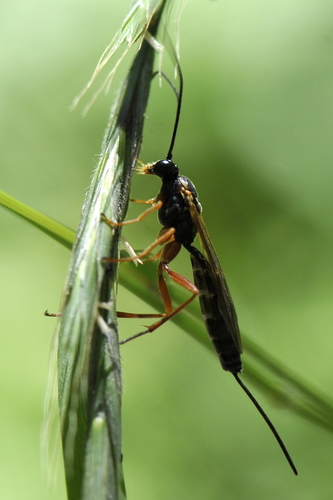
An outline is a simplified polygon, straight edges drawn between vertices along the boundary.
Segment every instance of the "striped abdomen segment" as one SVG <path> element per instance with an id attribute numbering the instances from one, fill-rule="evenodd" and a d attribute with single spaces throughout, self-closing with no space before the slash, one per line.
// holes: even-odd
<path id="1" fill-rule="evenodd" d="M 242 364 L 239 349 L 234 340 L 233 332 L 231 330 L 230 322 L 222 313 L 223 308 L 219 305 L 219 301 L 227 299 L 219 296 L 219 291 L 222 287 L 218 286 L 217 280 L 220 279 L 218 275 L 215 275 L 205 256 L 196 248 L 188 245 L 187 249 L 190 253 L 195 285 L 199 290 L 199 298 L 202 313 L 209 336 L 218 355 L 223 368 L 225 370 L 235 374 L 241 372 L 242 368 Z M 232 298 L 228 297 L 229 301 Z"/>

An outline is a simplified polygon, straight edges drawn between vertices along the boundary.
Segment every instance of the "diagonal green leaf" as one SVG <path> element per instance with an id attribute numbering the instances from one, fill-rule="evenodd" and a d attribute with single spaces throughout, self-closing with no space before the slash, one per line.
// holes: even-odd
<path id="1" fill-rule="evenodd" d="M 71 249 L 75 238 L 75 232 L 69 228 L 49 217 L 23 203 L 1 190 L 0 191 L 0 204 L 24 220 L 28 222 L 69 249 Z"/>

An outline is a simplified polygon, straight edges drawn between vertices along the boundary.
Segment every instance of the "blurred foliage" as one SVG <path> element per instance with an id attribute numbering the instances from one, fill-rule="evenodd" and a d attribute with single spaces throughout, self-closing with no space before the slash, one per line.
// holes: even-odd
<path id="1" fill-rule="evenodd" d="M 325 392 L 331 393 L 332 313 L 332 150 L 333 8 L 330 3 L 306 2 L 244 2 L 191 0 L 181 18 L 181 62 L 185 78 L 185 98 L 174 158 L 184 174 L 189 176 L 199 190 L 205 220 L 219 254 L 236 304 L 241 326 L 263 347 Z M 332 444 L 330 434 L 263 402 L 299 468 L 299 478 L 293 478 L 259 416 L 231 380 L 202 348 L 181 334 L 174 325 L 166 325 L 158 332 L 123 347 L 125 440 L 124 465 L 129 498 L 144 499 L 184 498 L 236 499 L 330 498 Z M 77 226 L 86 187 L 95 164 L 113 96 L 126 67 L 121 69 L 107 97 L 102 95 L 83 121 L 77 112 L 68 114 L 68 107 L 89 78 L 100 55 L 110 41 L 128 9 L 127 2 L 6 2 L 1 5 L 1 144 L 1 189 L 72 228 Z M 38 440 L 42 416 L 41 404 L 45 390 L 49 348 L 54 324 L 43 316 L 44 309 L 57 310 L 68 262 L 68 252 L 3 210 L 0 215 L 2 240 L 1 251 L 2 356 L 1 373 L 3 402 L 1 416 L 1 497 L 8 499 L 65 498 L 63 482 L 58 477 L 56 490 L 47 491 L 40 476 Z M 152 161 L 164 156 L 170 139 L 175 104 L 169 88 L 155 86 L 147 118 L 141 160 Z M 135 249 L 144 247 L 159 231 L 154 217 L 124 233 Z M 142 199 L 154 197 L 159 187 L 157 179 L 135 178 L 132 197 Z M 148 310 L 138 299 L 120 290 L 120 309 Z M 138 330 L 140 322 L 121 320 L 123 337 Z M 174 270 L 190 271 L 185 253 L 176 260 Z M 141 208 L 132 207 L 131 215 Z"/>

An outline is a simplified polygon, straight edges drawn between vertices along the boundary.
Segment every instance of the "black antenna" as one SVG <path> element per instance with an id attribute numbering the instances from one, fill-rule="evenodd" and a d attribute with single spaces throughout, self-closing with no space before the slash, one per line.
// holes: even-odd
<path id="1" fill-rule="evenodd" d="M 179 93 L 177 94 L 176 92 L 177 100 L 178 100 L 176 116 L 173 131 L 172 137 L 170 145 L 169 150 L 166 157 L 167 160 L 172 160 L 172 153 L 175 141 L 179 123 L 181 109 L 183 92 L 183 75 L 176 55 L 175 54 L 176 60 L 177 70 L 178 70 L 180 82 Z"/>
<path id="2" fill-rule="evenodd" d="M 152 78 L 154 78 L 157 74 L 163 77 L 171 87 L 174 92 L 177 99 L 177 108 L 175 121 L 173 131 L 171 142 L 168 153 L 166 157 L 167 160 L 172 160 L 172 153 L 177 133 L 180 116 L 182 100 L 183 90 L 183 75 L 177 58 L 175 53 L 176 60 L 177 70 L 179 74 L 180 83 L 179 92 L 176 87 L 168 76 L 162 71 L 157 71 L 153 73 Z"/>
<path id="3" fill-rule="evenodd" d="M 265 421 L 272 432 L 278 443 L 287 460 L 295 475 L 299 475 L 298 474 L 297 470 L 289 454 L 281 438 L 274 426 L 265 412 L 258 402 L 239 377 L 237 373 L 232 373 L 238 383 L 250 399 L 257 409 Z"/>

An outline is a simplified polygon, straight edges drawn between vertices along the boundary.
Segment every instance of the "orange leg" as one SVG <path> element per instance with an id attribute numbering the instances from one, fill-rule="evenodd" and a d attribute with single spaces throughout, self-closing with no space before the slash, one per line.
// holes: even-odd
<path id="1" fill-rule="evenodd" d="M 49 313 L 47 309 L 44 313 L 44 316 L 49 317 L 59 317 L 61 316 L 61 312 L 57 313 Z"/>
<path id="2" fill-rule="evenodd" d="M 170 242 L 164 247 L 161 259 L 158 268 L 158 281 L 165 308 L 165 313 L 160 314 L 159 316 L 136 315 L 133 317 L 161 317 L 161 319 L 151 325 L 145 330 L 119 342 L 121 345 L 129 341 L 155 330 L 178 313 L 184 308 L 198 295 L 199 291 L 194 284 L 181 275 L 171 270 L 168 265 L 177 255 L 180 251 L 181 245 L 179 242 L 173 241 Z M 163 272 L 166 272 L 174 282 L 182 286 L 186 289 L 191 292 L 192 295 L 185 301 L 176 308 L 172 309 L 171 299 L 167 285 L 163 276 Z"/>
<path id="3" fill-rule="evenodd" d="M 104 258 L 103 261 L 108 262 L 120 262 L 131 261 L 144 258 L 155 248 L 160 245 L 166 244 L 162 251 L 155 255 L 144 260 L 144 261 L 157 260 L 162 252 L 161 260 L 158 267 L 158 282 L 165 309 L 165 313 L 150 314 L 117 312 L 117 317 L 130 318 L 162 318 L 150 326 L 144 331 L 119 342 L 119 344 L 123 344 L 131 340 L 147 333 L 153 331 L 177 314 L 193 300 L 198 295 L 199 291 L 195 285 L 184 277 L 170 269 L 168 265 L 178 254 L 181 248 L 181 243 L 174 241 L 175 228 L 164 228 L 160 231 L 159 235 L 152 244 L 147 247 L 144 251 L 134 257 L 118 259 Z M 173 311 L 170 294 L 162 272 L 166 272 L 174 282 L 182 286 L 193 294 L 185 301 Z M 155 210 L 159 210 L 163 204 L 162 200 L 156 201 L 153 199 L 147 201 L 137 200 L 130 200 L 135 202 L 153 205 L 146 210 L 135 219 L 117 223 L 108 219 L 102 212 L 101 217 L 109 226 L 114 227 L 126 225 L 139 222 Z"/>
<path id="4" fill-rule="evenodd" d="M 181 244 L 175 241 L 171 241 L 163 248 L 162 253 L 161 260 L 158 266 L 158 282 L 165 309 L 165 313 L 137 313 L 117 312 L 117 317 L 126 318 L 160 318 L 160 320 L 154 323 L 141 332 L 119 342 L 120 345 L 124 344 L 147 333 L 154 331 L 178 313 L 190 303 L 198 295 L 199 291 L 193 283 L 183 276 L 171 270 L 168 265 L 178 254 L 181 248 Z M 182 286 L 193 294 L 185 301 L 176 308 L 172 310 L 172 304 L 170 294 L 165 280 L 163 274 L 164 272 L 168 274 L 171 279 L 176 283 Z M 169 240 L 171 230 L 171 237 L 174 233 L 174 229 L 166 230 L 155 242 L 164 239 Z M 51 314 L 46 311 L 44 315 L 51 316 L 60 316 L 61 313 L 55 314 Z M 150 250 L 142 252 L 138 257 L 146 255 Z M 120 260 L 132 260 L 131 258 Z M 110 259 L 104 259 L 107 261 Z"/>
<path id="5" fill-rule="evenodd" d="M 153 204 L 156 200 L 156 198 L 153 198 L 148 200 L 144 200 L 130 199 L 131 203 L 132 202 L 144 204 Z"/>
<path id="6" fill-rule="evenodd" d="M 117 317 L 122 318 L 160 318 L 166 315 L 166 313 L 146 313 L 148 314 L 140 313 L 130 313 L 117 311 Z M 63 314 L 61 312 L 57 313 L 49 313 L 48 311 L 44 311 L 44 316 L 49 317 L 59 317 Z"/>
<path id="7" fill-rule="evenodd" d="M 166 313 L 132 313 L 117 311 L 117 317 L 120 318 L 160 318 L 166 315 Z"/>
<path id="8" fill-rule="evenodd" d="M 127 258 L 117 259 L 103 258 L 102 260 L 106 262 L 120 262 L 131 261 L 135 260 L 140 259 L 148 255 L 156 246 L 161 245 L 171 238 L 175 231 L 173 228 L 168 228 L 170 229 L 160 231 L 160 234 L 156 240 L 142 252 L 138 255 L 132 256 Z M 142 203 L 154 203 L 151 207 L 146 210 L 136 218 L 126 221 L 118 223 L 112 221 L 106 217 L 104 213 L 101 213 L 101 217 L 109 226 L 114 227 L 126 225 L 136 223 L 141 221 L 147 216 L 154 211 L 160 209 L 162 205 L 162 201 L 154 202 L 156 201 L 152 199 L 147 201 L 133 200 Z M 151 257 L 145 260 L 155 260 L 159 258 L 159 253 L 155 256 Z"/>
<path id="9" fill-rule="evenodd" d="M 143 251 L 134 257 L 129 257 L 117 259 L 107 258 L 101 259 L 105 262 L 121 262 L 132 261 L 136 259 L 141 259 L 147 256 L 154 248 L 165 243 L 172 238 L 175 232 L 175 228 L 169 228 L 168 230 L 162 231 L 152 244 L 150 245 Z M 146 260 L 154 260 L 159 257 L 154 256 Z"/>
<path id="10" fill-rule="evenodd" d="M 159 318 L 163 317 L 167 313 L 146 313 L 148 314 L 140 313 L 130 313 L 117 311 L 117 317 L 124 318 Z M 59 317 L 63 314 L 61 312 L 55 313 L 50 313 L 46 310 L 44 313 L 44 316 L 49 317 Z"/>
<path id="11" fill-rule="evenodd" d="M 121 222 L 114 222 L 107 218 L 104 213 L 101 213 L 101 217 L 109 226 L 113 227 L 122 226 L 139 222 L 141 221 L 151 213 L 156 210 L 159 210 L 162 206 L 163 205 L 162 201 L 158 201 L 138 216 L 137 218 Z M 151 200 L 148 200 L 148 202 L 136 200 L 137 202 L 142 203 L 151 203 Z"/>

